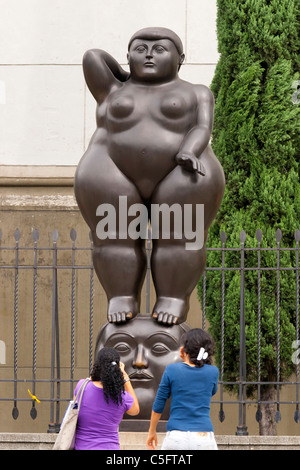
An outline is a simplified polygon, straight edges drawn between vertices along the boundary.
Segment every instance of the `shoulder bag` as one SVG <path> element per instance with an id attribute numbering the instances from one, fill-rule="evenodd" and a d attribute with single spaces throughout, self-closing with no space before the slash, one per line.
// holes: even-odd
<path id="1" fill-rule="evenodd" d="M 88 377 L 83 383 L 77 393 L 75 399 L 70 401 L 62 422 L 61 425 L 60 430 L 52 450 L 73 450 L 75 445 L 75 438 L 77 422 L 82 398 L 84 390 L 87 384 L 90 380 Z"/>

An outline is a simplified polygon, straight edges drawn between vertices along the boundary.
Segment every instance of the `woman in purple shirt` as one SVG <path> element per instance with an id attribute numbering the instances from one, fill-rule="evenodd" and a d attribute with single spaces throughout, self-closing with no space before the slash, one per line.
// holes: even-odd
<path id="1" fill-rule="evenodd" d="M 76 433 L 75 450 L 120 450 L 118 430 L 119 424 L 122 419 L 125 412 L 133 416 L 139 414 L 139 404 L 129 378 L 124 369 L 124 364 L 120 362 L 120 357 L 117 351 L 112 348 L 103 348 L 98 353 L 91 375 L 91 380 L 87 385 L 84 392 L 79 413 Z M 79 381 L 75 389 L 75 396 L 83 380 Z"/>

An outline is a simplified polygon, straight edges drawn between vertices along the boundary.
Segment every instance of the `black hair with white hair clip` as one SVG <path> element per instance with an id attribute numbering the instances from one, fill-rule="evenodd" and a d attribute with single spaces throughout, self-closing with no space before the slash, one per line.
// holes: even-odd
<path id="1" fill-rule="evenodd" d="M 185 333 L 181 339 L 181 344 L 183 347 L 183 352 L 189 355 L 190 362 L 194 364 L 197 367 L 201 367 L 205 364 L 212 364 L 212 357 L 214 353 L 214 341 L 209 333 L 199 328 L 194 328 Z"/>

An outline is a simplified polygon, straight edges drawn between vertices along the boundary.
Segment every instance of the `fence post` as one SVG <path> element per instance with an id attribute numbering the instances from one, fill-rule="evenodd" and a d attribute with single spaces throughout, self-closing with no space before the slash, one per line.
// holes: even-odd
<path id="1" fill-rule="evenodd" d="M 257 289 L 258 295 L 257 320 L 258 324 L 257 329 L 257 353 L 258 357 L 257 364 L 257 379 L 258 383 L 257 396 L 257 405 L 256 420 L 259 424 L 262 418 L 261 403 L 261 248 L 262 232 L 260 228 L 256 232 L 256 237 L 258 244 L 258 257 L 257 262 L 258 278 Z"/>
<path id="2" fill-rule="evenodd" d="M 239 425 L 237 426 L 237 430 L 236 435 L 243 436 L 248 435 L 246 423 L 246 387 L 245 383 L 246 379 L 246 350 L 245 327 L 245 313 L 244 290 L 244 257 L 245 253 L 244 248 L 244 243 L 246 238 L 246 234 L 244 230 L 240 233 L 241 249 L 241 261 L 240 274 L 241 278 L 240 285 L 240 356 L 239 399 Z"/>
<path id="3" fill-rule="evenodd" d="M 92 366 L 94 361 L 93 354 L 93 331 L 94 309 L 94 272 L 93 255 L 94 245 L 93 241 L 92 234 L 93 233 L 89 232 L 90 246 L 90 298 L 89 321 L 89 367 L 90 373 L 92 370 Z"/>
<path id="4" fill-rule="evenodd" d="M 39 233 L 37 229 L 35 229 L 32 234 L 34 242 L 34 249 L 33 253 L 34 257 L 33 268 L 33 355 L 32 360 L 33 358 L 32 367 L 32 385 L 33 395 L 36 396 L 36 364 L 37 342 L 37 244 L 39 237 Z M 35 405 L 35 401 L 33 398 L 32 403 L 32 407 L 30 413 L 31 419 L 36 419 L 37 415 L 37 411 Z"/>
<path id="5" fill-rule="evenodd" d="M 280 242 L 282 237 L 282 233 L 280 229 L 277 229 L 276 232 L 277 256 L 276 279 L 276 306 L 277 328 L 277 346 L 276 344 L 277 352 L 276 366 L 277 372 L 277 382 L 276 386 L 277 392 L 277 410 L 275 414 L 275 420 L 277 424 L 281 421 L 280 402 L 280 384 L 279 386 L 280 378 L 280 346 L 281 348 L 280 341 Z"/>
<path id="6" fill-rule="evenodd" d="M 219 419 L 222 423 L 225 419 L 225 413 L 223 409 L 223 392 L 224 370 L 224 356 L 225 348 L 224 350 L 225 336 L 225 332 L 224 328 L 225 324 L 225 243 L 227 238 L 226 234 L 223 230 L 220 237 L 222 244 L 222 270 L 221 293 L 221 358 L 220 381 L 220 402 Z"/>
<path id="7" fill-rule="evenodd" d="M 298 348 L 299 342 L 299 251 L 300 231 L 296 230 L 294 235 L 296 242 L 296 348 Z M 296 423 L 300 422 L 299 399 L 299 361 L 295 357 L 296 369 L 296 408 L 294 416 L 294 419 Z"/>
<path id="8" fill-rule="evenodd" d="M 60 375 L 60 361 L 59 338 L 58 304 L 57 281 L 57 247 L 56 243 L 58 238 L 58 233 L 56 229 L 53 233 L 53 269 L 52 292 L 52 326 L 51 349 L 51 396 L 50 419 L 48 433 L 58 433 L 60 428 L 59 420 L 59 416 L 60 382 L 59 383 Z M 54 384 L 55 380 L 57 384 L 56 403 L 56 422 L 54 422 Z M 56 355 L 57 380 L 54 379 L 55 371 L 55 357 Z"/>
<path id="9" fill-rule="evenodd" d="M 17 384 L 18 362 L 18 293 L 19 271 L 19 241 L 21 235 L 19 229 L 16 229 L 14 236 L 15 238 L 15 281 L 14 304 L 14 406 L 12 411 L 12 415 L 15 420 L 19 417 L 19 411 L 17 405 Z"/>
<path id="10" fill-rule="evenodd" d="M 70 354 L 71 352 L 70 371 L 70 396 L 73 396 L 73 386 L 75 363 L 75 241 L 77 237 L 76 231 L 72 228 L 70 232 L 70 237 L 72 241 L 72 270 L 71 277 L 72 275 L 71 282 L 71 339 L 71 349 Z"/>

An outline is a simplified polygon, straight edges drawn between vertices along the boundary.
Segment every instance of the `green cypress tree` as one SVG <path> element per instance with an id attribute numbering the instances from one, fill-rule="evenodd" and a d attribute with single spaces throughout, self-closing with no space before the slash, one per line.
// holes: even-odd
<path id="1" fill-rule="evenodd" d="M 208 247 L 221 247 L 220 235 L 223 230 L 227 234 L 226 247 L 240 247 L 240 231 L 246 231 L 245 247 L 257 247 L 256 229 L 262 229 L 261 247 L 276 247 L 276 231 L 280 228 L 282 235 L 281 246 L 291 247 L 295 245 L 294 233 L 300 226 L 300 131 L 300 107 L 296 88 L 300 81 L 300 70 L 299 0 L 218 0 L 217 32 L 220 57 L 211 87 L 216 100 L 212 146 L 225 171 L 226 187 L 223 202 L 209 233 Z M 277 379 L 278 338 L 280 338 L 280 381 L 288 378 L 293 371 L 292 354 L 292 343 L 295 338 L 295 324 L 296 292 L 294 271 L 280 271 L 280 325 L 277 324 L 277 283 L 276 272 L 262 271 L 261 279 L 261 381 L 273 381 Z M 239 380 L 239 368 L 240 271 L 227 271 L 225 277 L 225 331 L 224 380 L 231 381 Z M 247 380 L 256 381 L 258 362 L 257 346 L 258 316 L 258 271 L 246 271 L 245 276 L 245 296 L 247 371 Z M 221 273 L 214 271 L 207 271 L 206 310 L 211 332 L 220 347 L 221 338 Z M 275 434 L 274 411 L 262 406 L 260 434 Z M 263 266 L 276 267 L 277 252 L 263 252 L 261 262 Z M 295 254 L 286 250 L 281 256 L 281 266 L 295 266 Z M 226 267 L 238 267 L 240 260 L 239 256 L 233 251 L 226 254 Z M 208 252 L 207 266 L 220 266 L 221 256 L 219 252 Z M 245 266 L 257 266 L 257 253 L 245 252 Z M 274 399 L 274 386 L 263 386 L 261 400 Z M 202 300 L 202 280 L 198 286 L 199 299 Z M 255 393 L 256 388 L 247 387 L 248 396 Z M 219 367 L 221 359 L 217 354 L 217 360 Z"/>

